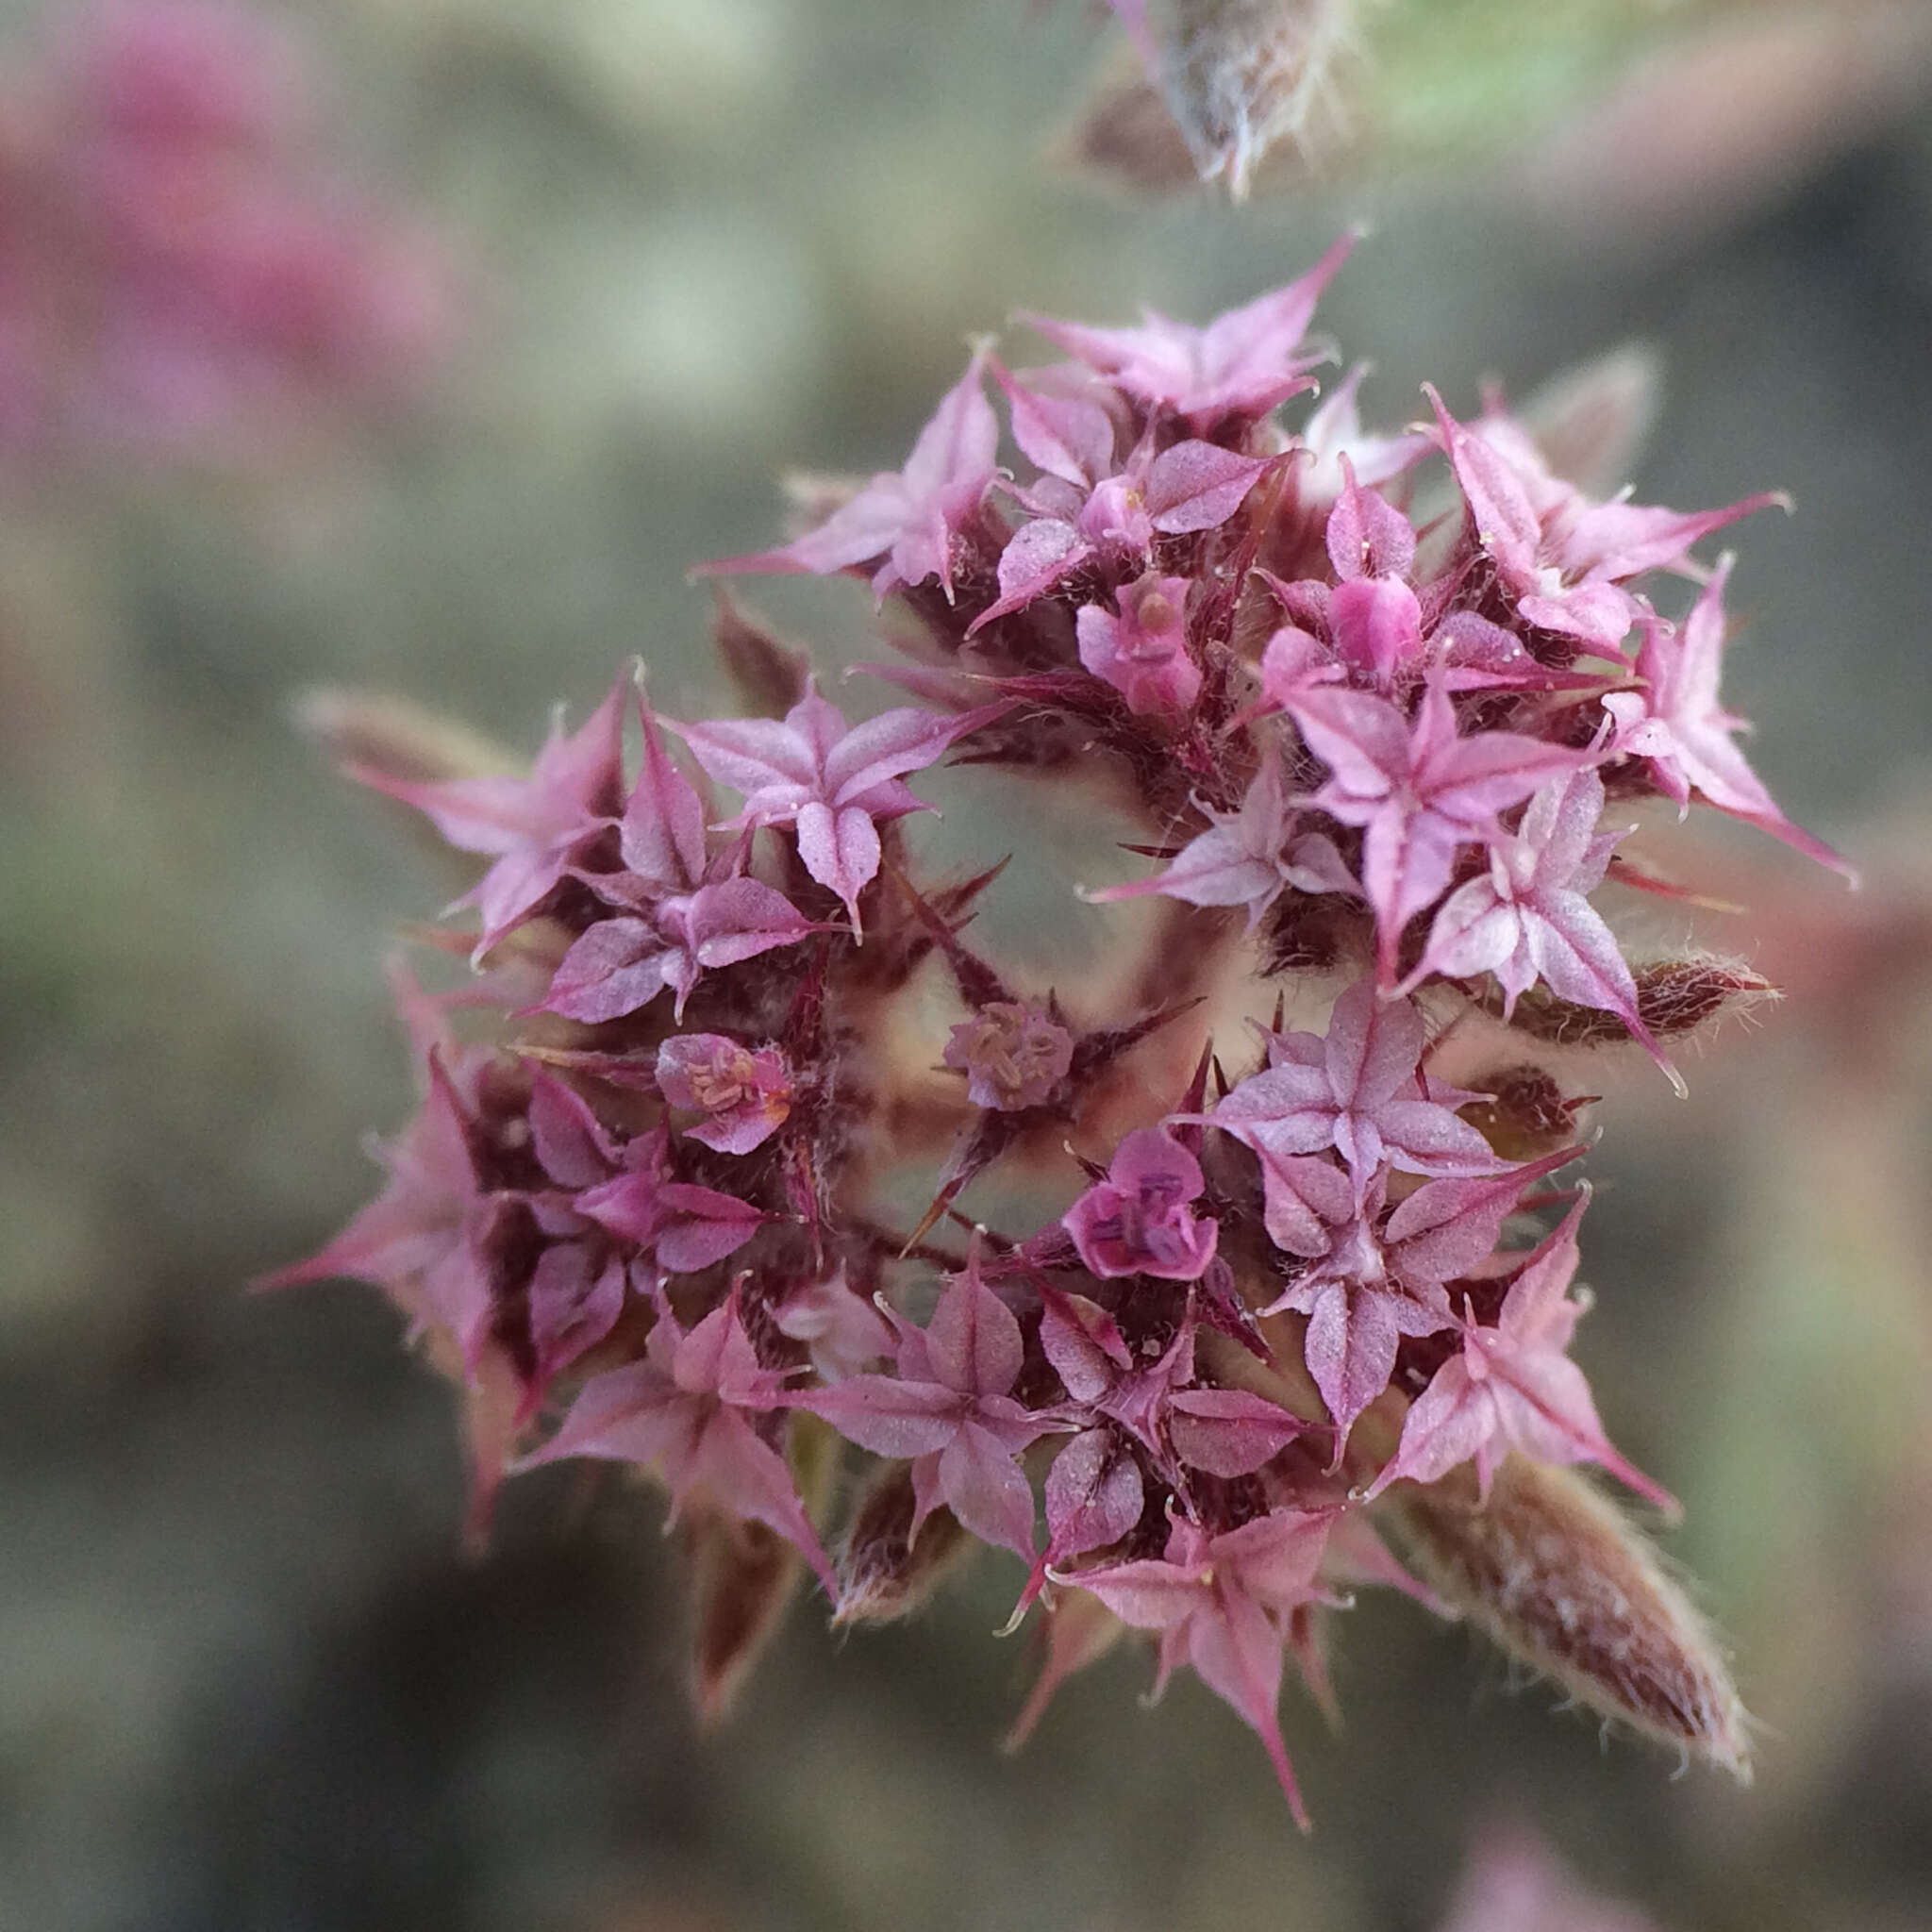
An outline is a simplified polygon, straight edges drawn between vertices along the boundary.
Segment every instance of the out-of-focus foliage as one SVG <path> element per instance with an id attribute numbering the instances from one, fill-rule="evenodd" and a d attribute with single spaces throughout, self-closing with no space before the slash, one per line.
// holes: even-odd
<path id="1" fill-rule="evenodd" d="M 1479 169 L 1487 194 L 1536 217 L 1626 243 L 1648 230 L 1704 232 L 1754 206 L 1909 109 L 1932 83 L 1932 17 L 1911 0 L 1583 0 L 1557 8 L 1522 0 L 1168 0 L 1148 14 L 1139 60 L 1110 59 L 1065 139 L 1066 156 L 1107 179 L 1160 192 L 1223 175 L 1234 194 L 1305 192 L 1334 180 Z"/>

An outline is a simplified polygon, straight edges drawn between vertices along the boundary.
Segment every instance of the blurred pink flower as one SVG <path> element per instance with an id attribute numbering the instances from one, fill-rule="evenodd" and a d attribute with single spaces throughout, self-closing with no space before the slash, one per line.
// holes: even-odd
<path id="1" fill-rule="evenodd" d="M 1653 1920 L 1637 1908 L 1587 1893 L 1544 1843 L 1524 1829 L 1510 1829 L 1487 1833 L 1475 1847 L 1440 1932 L 1657 1932 Z"/>
<path id="2" fill-rule="evenodd" d="M 3 103 L 9 127 L 0 175 L 8 218 L 0 233 L 0 444 L 42 461 L 109 446 L 179 449 L 273 427 L 293 413 L 385 392 L 414 375 L 451 332 L 446 275 L 428 237 L 358 199 L 314 136 L 303 50 L 275 18 L 223 0 L 115 0 L 64 23 L 53 57 L 21 65 Z"/>

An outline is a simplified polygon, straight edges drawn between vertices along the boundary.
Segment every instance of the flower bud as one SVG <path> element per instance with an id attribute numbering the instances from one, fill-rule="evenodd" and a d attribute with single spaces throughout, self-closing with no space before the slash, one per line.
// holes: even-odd
<path id="1" fill-rule="evenodd" d="M 1525 1064 L 1477 1076 L 1472 1084 L 1484 1097 L 1459 1108 L 1459 1117 L 1477 1129 L 1500 1158 L 1515 1162 L 1527 1162 L 1573 1143 L 1576 1137 L 1576 1114 L 1591 1103 L 1591 1096 L 1568 1097 L 1553 1075 L 1539 1067 Z"/>
<path id="2" fill-rule="evenodd" d="M 1171 0 L 1158 10 L 1158 42 L 1142 26 L 1137 33 L 1150 85 L 1158 88 L 1201 180 L 1224 176 L 1232 200 L 1244 199 L 1255 170 L 1276 142 L 1285 139 L 1307 150 L 1332 132 L 1335 111 L 1331 68 L 1351 37 L 1356 8 L 1351 0 Z M 1126 170 L 1137 180 L 1146 170 Z"/>
<path id="3" fill-rule="evenodd" d="M 1654 1547 L 1573 1470 L 1527 1462 L 1511 1455 L 1497 1472 L 1487 1504 L 1477 1503 L 1474 1482 L 1453 1478 L 1393 1495 L 1415 1565 L 1443 1598 L 1464 1611 L 1511 1657 L 1553 1677 L 1577 1701 L 1646 1735 L 1750 1781 L 1749 1721 L 1707 1623 L 1666 1574 Z"/>
<path id="4" fill-rule="evenodd" d="M 719 588 L 715 590 L 717 604 L 712 625 L 712 639 L 724 669 L 742 700 L 747 716 L 783 718 L 804 696 L 810 670 L 805 654 L 782 642 L 763 623 Z"/>
<path id="5" fill-rule="evenodd" d="M 393 694 L 317 686 L 299 694 L 293 708 L 297 726 L 342 768 L 406 784 L 432 784 L 513 772 L 522 760 L 458 721 Z"/>
<path id="6" fill-rule="evenodd" d="M 1073 1035 L 1038 1001 L 1008 1001 L 986 1004 L 969 1020 L 954 1026 L 943 1054 L 944 1064 L 968 1074 L 968 1095 L 974 1106 L 1002 1111 L 1019 1111 L 1045 1104 L 1067 1074 L 1073 1058 Z"/>
<path id="7" fill-rule="evenodd" d="M 763 1523 L 708 1511 L 686 1521 L 685 1538 L 690 1558 L 693 1626 L 691 1655 L 693 1700 L 701 1722 L 709 1724 L 722 1721 L 789 1604 L 805 1567 L 800 1553 Z"/>
<path id="8" fill-rule="evenodd" d="M 1633 966 L 1638 1017 L 1657 1041 L 1679 1039 L 1718 1021 L 1749 1012 L 1781 994 L 1772 983 L 1742 963 L 1713 958 L 1691 958 Z M 1558 998 L 1541 984 L 1517 1000 L 1511 1024 L 1532 1038 L 1565 1046 L 1591 1046 L 1627 1041 L 1633 1038 L 1624 1021 L 1607 1009 L 1582 1006 Z"/>
<path id="9" fill-rule="evenodd" d="M 909 1534 L 916 1506 L 909 1464 L 896 1463 L 882 1466 L 859 1499 L 839 1559 L 841 1591 L 835 1624 L 892 1623 L 919 1607 L 971 1542 L 950 1510 L 941 1506 L 928 1514 L 915 1541 Z"/>

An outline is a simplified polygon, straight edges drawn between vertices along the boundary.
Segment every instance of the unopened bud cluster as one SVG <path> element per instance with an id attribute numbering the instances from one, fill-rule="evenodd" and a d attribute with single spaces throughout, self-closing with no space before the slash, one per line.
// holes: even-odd
<path id="1" fill-rule="evenodd" d="M 1742 1712 L 1707 1632 L 1633 1529 L 1566 1465 L 1593 1464 L 1664 1509 L 1671 1500 L 1612 1448 L 1569 1348 L 1578 1318 L 1580 1109 L 1548 1045 L 1647 1051 L 1767 989 L 1746 970 L 1704 957 L 1628 961 L 1593 898 L 1607 875 L 1658 883 L 1617 856 L 1630 801 L 1701 802 L 1839 863 L 1784 818 L 1746 764 L 1718 694 L 1729 560 L 1705 570 L 1690 546 L 1773 498 L 1690 514 L 1584 495 L 1501 406 L 1382 436 L 1360 427 L 1352 373 L 1292 430 L 1278 412 L 1315 389 L 1308 323 L 1346 242 L 1300 282 L 1202 326 L 1032 325 L 1066 359 L 1020 371 L 981 346 L 901 468 L 850 491 L 792 542 L 707 569 L 858 574 L 897 605 L 906 703 L 854 724 L 777 642 L 727 605 L 720 642 L 758 717 L 675 723 L 629 676 L 520 777 L 439 768 L 436 738 L 339 701 L 319 715 L 351 770 L 485 859 L 458 992 L 400 989 L 423 1074 L 422 1111 L 382 1152 L 387 1190 L 291 1281 L 346 1274 L 384 1287 L 469 1394 L 480 1509 L 506 1469 L 599 1457 L 652 1474 L 692 1544 L 701 1695 L 717 1705 L 808 1566 L 845 1623 L 896 1617 L 976 1544 L 1010 1552 L 1019 1615 L 1044 1623 L 1043 1697 L 1128 1628 L 1157 1637 L 1161 1672 L 1190 1665 L 1257 1731 L 1299 1815 L 1275 1706 L 1288 1659 L 1324 1701 L 1325 1627 L 1364 1583 L 1457 1608 L 1603 1710 L 1741 1770 Z M 919 865 L 909 778 L 946 760 L 1043 800 L 1080 793 L 1115 814 L 1143 875 L 1086 893 L 1120 924 L 1108 958 L 1058 989 L 1022 983 L 973 940 L 970 920 L 1000 872 L 941 879 Z M 1014 1223 L 1011 1182 L 1065 1175 L 1058 1211 Z M 885 1204 L 911 1169 L 930 1207 L 909 1225 Z M 1672 619 L 1649 596 L 1671 575 L 1701 586 Z M 997 392 L 1018 460 L 1003 466 Z"/>

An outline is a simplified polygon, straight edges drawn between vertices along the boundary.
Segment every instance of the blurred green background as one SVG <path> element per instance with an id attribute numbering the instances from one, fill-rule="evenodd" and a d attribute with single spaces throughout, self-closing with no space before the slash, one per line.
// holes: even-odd
<path id="1" fill-rule="evenodd" d="M 1743 59 L 1677 143 L 1623 134 L 1565 176 L 1523 113 L 1532 98 L 1570 127 L 1612 82 L 1633 7 L 1583 59 L 1539 41 L 1534 8 L 1402 5 L 1370 20 L 1442 94 L 1410 113 L 1441 140 L 1357 149 L 1240 209 L 1200 196 L 1147 206 L 1045 167 L 1103 38 L 1082 6 L 1009 0 L 322 0 L 286 10 L 318 83 L 314 140 L 368 205 L 419 224 L 450 291 L 444 352 L 400 397 L 321 397 L 301 421 L 164 457 L 90 449 L 11 459 L 0 491 L 0 1926 L 144 1932 L 699 1927 L 1423 1928 L 1439 1917 L 1473 1831 L 1501 1814 L 1531 1821 L 1589 1878 L 1676 1927 L 1898 1930 L 1932 1924 L 1932 1460 L 1925 1166 L 1930 808 L 1912 804 L 1932 716 L 1932 121 L 1906 73 L 1810 75 L 1824 138 Z M 248 1300 L 246 1279 L 319 1245 L 374 1186 L 358 1138 L 410 1106 L 378 960 L 455 884 L 295 736 L 291 697 L 317 682 L 401 691 L 531 746 L 558 698 L 579 718 L 635 652 L 671 712 L 722 701 L 688 564 L 771 540 L 784 467 L 893 466 L 965 351 L 1019 308 L 1114 321 L 1143 301 L 1194 321 L 1291 277 L 1357 216 L 1374 227 L 1321 314 L 1349 358 L 1372 357 L 1371 420 L 1406 421 L 1426 378 L 1468 414 L 1488 374 L 1516 393 L 1633 337 L 1661 352 L 1666 392 L 1639 494 L 1690 508 L 1782 485 L 1799 514 L 1745 527 L 1733 602 L 1753 620 L 1728 690 L 1760 728 L 1751 756 L 1788 809 L 1871 866 L 1856 904 L 1779 851 L 1721 837 L 1697 848 L 1720 880 L 1747 865 L 1768 953 L 1829 983 L 1700 1064 L 1683 1108 L 1634 1074 L 1610 1085 L 1586 1270 L 1601 1297 L 1579 1348 L 1619 1443 L 1690 1503 L 1674 1548 L 1735 1641 L 1745 1697 L 1767 1722 L 1758 1787 L 1740 1792 L 1561 1717 L 1460 1631 L 1371 1598 L 1336 1633 L 1343 1739 L 1289 1692 L 1288 1730 L 1319 1831 L 1299 1840 L 1250 1736 L 1191 1681 L 1143 1713 L 1152 1659 L 1126 1646 L 1071 1686 L 1022 1757 L 993 1748 L 1028 1679 L 1024 1641 L 991 1641 L 1017 1578 L 987 1568 L 913 1625 L 838 1642 L 799 1614 L 721 1735 L 698 1738 L 685 1708 L 675 1572 L 649 1498 L 513 1484 L 489 1557 L 460 1556 L 463 1477 L 449 1393 L 406 1357 L 381 1297 L 346 1286 Z M 779 581 L 749 594 L 839 661 L 877 655 L 862 589 Z M 0 92 L 30 85 L 59 6 L 0 8 Z M 1748 948 L 1751 924 L 1713 919 L 1715 942 Z"/>

